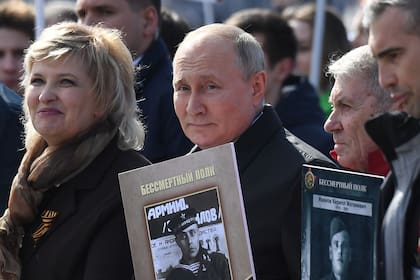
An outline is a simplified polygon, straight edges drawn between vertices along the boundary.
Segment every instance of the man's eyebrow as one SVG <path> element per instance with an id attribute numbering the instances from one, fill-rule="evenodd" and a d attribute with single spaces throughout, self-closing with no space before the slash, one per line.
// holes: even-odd
<path id="1" fill-rule="evenodd" d="M 381 51 L 374 55 L 374 56 L 376 59 L 380 59 L 390 54 L 391 53 L 399 51 L 403 48 L 400 47 L 391 47 L 393 48 L 388 48 Z"/>
<path id="2" fill-rule="evenodd" d="M 338 104 L 350 104 L 354 103 L 354 99 L 350 98 L 352 97 L 346 96 L 340 95 L 342 96 L 338 96 L 335 100 L 335 103 Z"/>
<path id="3" fill-rule="evenodd" d="M 113 7 L 112 5 L 106 4 L 102 4 L 98 5 L 90 7 L 90 9 L 95 11 L 107 9 L 112 9 Z M 81 7 L 76 6 L 76 12 L 79 11 L 84 11 L 88 9 L 85 9 L 87 8 Z"/>

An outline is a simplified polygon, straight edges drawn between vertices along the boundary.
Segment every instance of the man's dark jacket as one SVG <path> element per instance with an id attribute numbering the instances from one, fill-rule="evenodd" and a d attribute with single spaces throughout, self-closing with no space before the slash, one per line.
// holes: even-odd
<path id="1" fill-rule="evenodd" d="M 327 156 L 333 147 L 332 134 L 325 132 L 323 128 L 326 118 L 326 117 L 319 104 L 319 98 L 315 89 L 306 78 L 292 75 L 287 79 L 285 81 L 282 90 L 280 100 L 275 107 L 275 109 L 285 127 L 295 135 L 320 151 Z"/>
<path id="2" fill-rule="evenodd" d="M 380 209 L 382 222 L 382 228 L 377 229 L 378 234 L 377 279 L 418 279 L 411 276 L 414 271 L 420 276 L 420 155 L 420 120 L 414 118 L 403 112 L 393 112 L 383 114 L 368 121 L 365 126 L 369 135 L 381 149 L 391 167 L 391 172 L 381 187 L 381 205 Z M 402 229 L 401 235 L 390 227 L 392 217 L 400 217 L 401 221 L 396 220 L 398 230 Z M 395 233 L 395 242 L 387 241 L 386 234 Z M 397 203 L 395 208 L 391 207 L 395 197 Z"/>
<path id="3" fill-rule="evenodd" d="M 162 39 L 156 39 L 144 54 L 140 62 L 140 65 L 136 65 L 136 83 L 135 87 L 137 103 L 141 113 L 142 119 L 146 126 L 146 135 L 143 153 L 151 162 L 158 162 L 186 154 L 190 150 L 193 145 L 185 136 L 175 113 L 173 104 L 172 67 L 167 48 Z"/>
<path id="4" fill-rule="evenodd" d="M 323 155 L 317 150 L 318 155 L 311 156 L 312 151 L 317 151 L 297 138 L 293 139 L 299 147 L 299 151 L 286 137 L 286 133 L 278 116 L 271 106 L 265 106 L 261 117 L 235 142 L 235 147 L 245 207 L 257 279 L 300 279 L 301 215 L 301 180 L 302 164 L 306 162 L 313 163 L 319 156 L 324 159 Z M 308 154 L 305 159 L 302 154 Z M 311 148 L 305 152 L 306 147 Z"/>
<path id="5" fill-rule="evenodd" d="M 334 167 L 334 163 L 324 155 L 283 128 L 282 123 L 274 109 L 269 105 L 265 105 L 262 114 L 239 138 L 234 144 L 236 154 L 248 227 L 257 279 L 269 280 L 274 279 L 301 279 L 300 267 L 301 227 L 301 181 L 302 163 L 309 163 L 325 166 Z M 198 146 L 194 147 L 193 151 L 199 150 Z"/>
<path id="6" fill-rule="evenodd" d="M 15 175 L 16 175 L 18 166 L 23 155 L 23 137 L 22 133 L 23 131 L 21 123 L 19 120 L 21 114 L 22 98 L 4 85 L 0 83 L 0 212 L 2 213 L 7 208 L 7 204 L 11 183 Z"/>

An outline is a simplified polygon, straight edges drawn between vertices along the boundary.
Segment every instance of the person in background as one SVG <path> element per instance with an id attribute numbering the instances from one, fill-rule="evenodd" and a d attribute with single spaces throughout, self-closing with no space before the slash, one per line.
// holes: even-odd
<path id="1" fill-rule="evenodd" d="M 325 123 L 325 131 L 332 133 L 335 145 L 331 155 L 342 167 L 357 171 L 385 176 L 389 173 L 390 168 L 382 152 L 372 139 L 368 135 L 365 129 L 365 124 L 372 116 L 396 109 L 398 105 L 392 101 L 388 91 L 380 87 L 378 76 L 378 65 L 370 50 L 369 46 L 365 45 L 352 50 L 330 64 L 327 73 L 334 79 L 334 83 L 330 97 L 330 102 L 332 106 L 332 112 Z"/>
<path id="2" fill-rule="evenodd" d="M 22 67 L 24 50 L 29 46 L 34 39 L 35 35 L 34 29 L 35 27 L 35 13 L 32 5 L 19 0 L 9 0 L 0 3 L 0 82 L 3 83 L 12 90 L 21 95 L 23 93 L 19 86 Z"/>
<path id="3" fill-rule="evenodd" d="M 124 41 L 134 57 L 133 63 L 137 70 L 135 87 L 136 97 L 141 114 L 146 127 L 146 136 L 143 154 L 153 162 L 162 161 L 185 154 L 192 147 L 192 143 L 185 137 L 177 119 L 173 108 L 172 71 L 171 61 L 167 47 L 159 34 L 160 10 L 160 0 L 76 0 L 76 11 L 80 22 L 85 24 L 92 25 L 99 23 L 106 27 L 120 29 L 124 34 Z"/>
<path id="4" fill-rule="evenodd" d="M 178 265 L 175 266 L 169 273 L 167 280 L 205 279 L 220 280 L 231 280 L 229 265 L 228 261 L 224 254 L 216 252 L 212 252 L 210 253 L 200 245 L 199 232 L 199 227 L 196 218 L 197 213 L 194 209 L 190 208 L 179 213 L 172 219 L 170 221 L 168 225 L 169 228 L 175 236 L 175 240 L 182 253 L 182 257 Z"/>
<path id="5" fill-rule="evenodd" d="M 180 41 L 181 43 L 185 36 L 191 29 L 188 24 L 179 14 L 174 11 L 167 8 L 163 7 L 161 13 L 161 35 L 167 46 L 170 54 L 172 60 Z"/>
<path id="6" fill-rule="evenodd" d="M 335 10 L 328 5 L 325 11 L 325 19 L 322 46 L 322 56 L 320 60 L 321 64 L 319 66 L 320 71 L 318 92 L 320 99 L 320 104 L 327 117 L 331 111 L 328 101 L 332 84 L 325 74 L 325 70 L 331 58 L 342 55 L 353 48 L 347 37 L 347 31 L 342 20 Z M 298 50 L 297 54 L 295 72 L 302 75 L 310 76 L 312 53 L 312 44 L 315 20 L 316 8 L 316 3 L 307 3 L 296 7 L 292 7 L 292 13 L 288 13 L 287 8 L 283 12 L 286 19 L 294 30 L 298 43 Z"/>
<path id="7" fill-rule="evenodd" d="M 45 7 L 45 26 L 50 26 L 56 23 L 66 21 L 77 22 L 78 18 L 75 9 L 75 3 L 68 0 L 54 0 L 46 2 Z"/>
<path id="8" fill-rule="evenodd" d="M 271 10 L 254 8 L 242 10 L 231 15 L 224 23 L 237 26 L 252 34 L 260 43 L 264 51 L 267 77 L 267 83 L 264 97 L 266 102 L 270 104 L 274 107 L 284 126 L 287 129 L 295 135 L 327 155 L 333 146 L 332 136 L 323 130 L 323 125 L 325 121 L 325 116 L 319 104 L 319 99 L 315 90 L 306 77 L 294 75 L 292 72 L 294 68 L 297 48 L 297 43 L 293 31 L 286 21 L 277 13 Z"/>
<path id="9" fill-rule="evenodd" d="M 178 48 L 173 61 L 174 69 L 173 83 L 175 112 L 187 137 L 196 145 L 190 152 L 194 152 L 230 142 L 234 142 L 255 268 L 257 279 L 300 279 L 300 245 L 301 209 L 300 205 L 301 167 L 306 160 L 295 146 L 287 140 L 285 130 L 275 110 L 269 105 L 264 105 L 264 98 L 266 83 L 266 74 L 264 70 L 264 53 L 259 43 L 254 37 L 238 27 L 225 24 L 210 24 L 189 32 Z M 312 159 L 314 159 L 312 152 L 303 152 Z M 266 218 L 269 213 L 275 213 L 275 217 Z"/>
<path id="10" fill-rule="evenodd" d="M 136 151 L 142 148 L 144 137 L 144 128 L 138 117 L 133 84 L 134 72 L 130 53 L 124 44 L 118 31 L 68 22 L 54 25 L 44 30 L 39 38 L 27 50 L 24 61 L 24 79 L 25 145 L 26 151 L 12 185 L 8 208 L 0 221 L 0 258 L 1 276 L 7 279 L 70 279 L 129 279 L 133 272 L 130 250 L 118 180 L 118 173 L 147 165 L 149 161 Z"/>
<path id="11" fill-rule="evenodd" d="M 369 121 L 366 125 L 366 129 L 371 137 L 383 151 L 391 167 L 392 173 L 382 185 L 383 202 L 386 211 L 382 222 L 378 244 L 378 279 L 420 279 L 420 251 L 419 247 L 420 231 L 420 137 L 420 32 L 420 2 L 416 0 L 375 0 L 367 3 L 364 18 L 364 23 L 369 29 L 369 45 L 378 63 L 379 81 L 382 87 L 389 90 L 391 98 L 394 102 L 398 102 L 398 108 L 399 112 L 383 114 Z"/>
<path id="12" fill-rule="evenodd" d="M 369 44 L 368 43 L 369 30 L 363 25 L 363 16 L 364 6 L 367 1 L 363 0 L 359 0 L 359 3 L 352 22 L 353 28 L 353 32 L 351 40 L 351 43 L 354 49 L 355 48 L 365 45 Z"/>
<path id="13" fill-rule="evenodd" d="M 23 155 L 23 128 L 20 121 L 21 111 L 22 97 L 17 94 L 8 88 L 3 84 L 0 83 L 0 153 L 1 157 L 0 166 L 0 211 L 3 212 L 7 207 L 7 203 L 9 195 L 9 192 L 12 180 L 16 173 L 21 159 Z"/>
<path id="14" fill-rule="evenodd" d="M 277 12 L 281 13 L 286 9 L 287 9 L 298 6 L 304 3 L 307 0 L 271 0 L 271 5 L 273 9 Z"/>

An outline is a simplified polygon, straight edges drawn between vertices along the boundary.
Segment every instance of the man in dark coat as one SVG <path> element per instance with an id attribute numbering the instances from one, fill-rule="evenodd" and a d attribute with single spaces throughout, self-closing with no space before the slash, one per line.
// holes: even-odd
<path id="1" fill-rule="evenodd" d="M 310 161 L 318 157 L 311 154 L 313 150 L 322 157 L 322 154 L 285 130 L 278 116 L 272 107 L 263 103 L 266 79 L 264 68 L 264 54 L 259 43 L 250 35 L 237 27 L 223 24 L 212 24 L 200 28 L 188 34 L 177 50 L 174 59 L 174 100 L 175 110 L 185 134 L 196 146 L 193 150 L 204 149 L 234 141 L 255 269 L 257 279 L 300 279 L 300 243 L 301 209 L 300 203 L 301 181 L 301 168 L 306 159 Z M 298 150 L 288 139 L 297 143 Z"/>
<path id="2" fill-rule="evenodd" d="M 0 166 L 0 208 L 1 214 L 7 207 L 7 203 L 12 180 L 15 175 L 16 175 L 18 166 L 23 155 L 23 149 L 22 126 L 19 120 L 21 112 L 22 98 L 4 85 L 0 83 L 0 153 L 1 157 Z"/>
<path id="3" fill-rule="evenodd" d="M 143 57 L 137 66 L 136 87 L 136 97 L 141 113 L 144 117 L 144 121 L 146 126 L 146 133 L 144 155 L 152 160 L 152 162 L 161 161 L 185 154 L 192 147 L 192 143 L 186 138 L 181 129 L 173 108 L 172 68 L 172 64 L 168 56 L 168 50 L 162 39 L 156 39 L 145 53 Z"/>
<path id="4" fill-rule="evenodd" d="M 146 127 L 146 135 L 143 153 L 151 162 L 158 162 L 185 154 L 192 147 L 192 143 L 186 138 L 181 129 L 173 109 L 172 68 L 168 50 L 159 34 L 160 6 L 160 0 L 77 0 L 76 9 L 80 22 L 93 25 L 101 23 L 108 27 L 120 29 L 124 33 L 126 45 L 133 55 L 133 63 L 136 68 L 136 97 L 142 120 Z M 108 11 L 107 14 L 101 11 Z"/>

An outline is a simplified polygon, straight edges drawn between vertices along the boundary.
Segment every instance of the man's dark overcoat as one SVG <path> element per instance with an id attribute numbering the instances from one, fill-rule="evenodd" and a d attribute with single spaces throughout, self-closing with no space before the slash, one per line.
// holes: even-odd
<path id="1" fill-rule="evenodd" d="M 156 39 L 145 53 L 140 62 L 136 67 L 136 87 L 135 85 L 137 103 L 141 113 L 142 119 L 146 126 L 146 135 L 143 153 L 151 162 L 158 162 L 186 154 L 190 150 L 193 145 L 186 137 L 183 132 L 176 116 L 173 103 L 172 71 L 172 64 L 166 47 L 162 39 Z"/>

